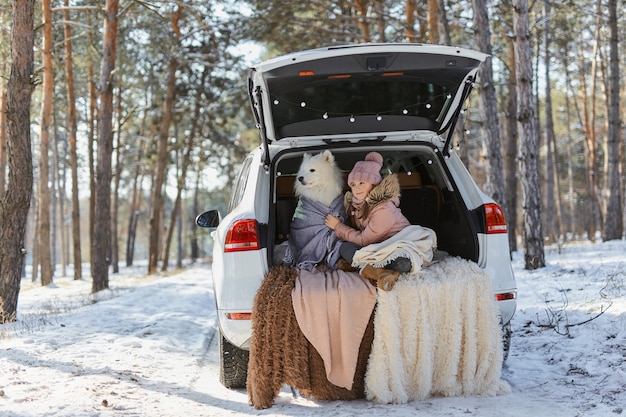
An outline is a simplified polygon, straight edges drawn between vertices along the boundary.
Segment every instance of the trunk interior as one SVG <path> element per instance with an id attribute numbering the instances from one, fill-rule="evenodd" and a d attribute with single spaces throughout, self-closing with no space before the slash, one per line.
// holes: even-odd
<path id="1" fill-rule="evenodd" d="M 439 250 L 474 261 L 478 260 L 477 228 L 480 223 L 475 212 L 468 210 L 459 193 L 449 187 L 455 188 L 450 178 L 444 178 L 447 172 L 436 160 L 441 154 L 434 151 L 431 146 L 424 146 L 400 149 L 396 146 L 387 150 L 378 148 L 365 150 L 360 146 L 358 150 L 342 149 L 331 149 L 337 163 L 346 179 L 355 162 L 362 160 L 368 152 L 374 150 L 382 154 L 384 158 L 382 174 L 389 173 L 397 173 L 401 188 L 400 208 L 411 224 L 419 225 L 433 229 L 437 235 Z M 294 184 L 301 161 L 303 151 L 286 154 L 278 158 L 273 170 L 275 181 L 272 188 L 274 195 L 269 227 L 271 243 L 268 247 L 273 248 L 272 263 L 277 264 L 281 262 L 286 242 L 289 237 L 289 226 L 298 201 L 294 193 Z M 307 152 L 318 153 L 319 148 Z M 349 189 L 345 184 L 344 191 Z"/>

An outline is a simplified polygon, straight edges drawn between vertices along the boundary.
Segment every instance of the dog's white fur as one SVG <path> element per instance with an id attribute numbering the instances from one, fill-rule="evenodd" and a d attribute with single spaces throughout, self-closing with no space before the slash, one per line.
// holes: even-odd
<path id="1" fill-rule="evenodd" d="M 313 200 L 321 202 L 326 206 L 330 206 L 333 201 L 343 192 L 343 180 L 341 172 L 336 164 L 334 156 L 328 149 L 318 154 L 314 155 L 305 152 L 294 185 L 294 191 L 297 197 L 304 196 Z"/>

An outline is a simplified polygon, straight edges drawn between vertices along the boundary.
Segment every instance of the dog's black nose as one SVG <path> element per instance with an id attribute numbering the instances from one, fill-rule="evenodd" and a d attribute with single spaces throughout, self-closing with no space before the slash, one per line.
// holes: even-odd
<path id="1" fill-rule="evenodd" d="M 302 176 L 300 176 L 297 178 L 300 183 L 304 184 L 304 177 Z"/>

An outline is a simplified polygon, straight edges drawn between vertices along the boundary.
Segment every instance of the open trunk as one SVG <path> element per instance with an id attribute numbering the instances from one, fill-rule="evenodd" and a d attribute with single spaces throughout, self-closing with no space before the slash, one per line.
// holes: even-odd
<path id="1" fill-rule="evenodd" d="M 428 144 L 406 146 L 380 145 L 374 149 L 383 155 L 384 161 L 382 173 L 393 173 L 398 175 L 402 191 L 399 207 L 411 223 L 433 229 L 437 234 L 439 250 L 470 260 L 478 262 L 479 252 L 477 237 L 480 214 L 475 210 L 469 210 L 452 182 L 450 175 L 439 158 L 443 157 L 436 146 Z M 291 151 L 278 157 L 274 166 L 273 205 L 270 216 L 268 249 L 274 247 L 273 264 L 280 263 L 284 245 L 289 236 L 289 227 L 297 202 L 293 187 L 303 153 Z M 371 149 L 332 148 L 336 162 L 346 177 L 356 161 L 362 160 Z M 309 149 L 308 152 L 317 152 Z"/>

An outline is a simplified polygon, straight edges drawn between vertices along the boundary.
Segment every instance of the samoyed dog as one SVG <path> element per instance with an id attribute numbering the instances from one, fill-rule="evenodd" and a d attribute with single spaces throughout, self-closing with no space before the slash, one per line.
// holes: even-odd
<path id="1" fill-rule="evenodd" d="M 294 183 L 294 191 L 297 197 L 305 197 L 323 204 L 328 207 L 343 192 L 343 178 L 340 170 L 336 165 L 334 156 L 328 149 L 318 154 L 314 155 L 305 153 Z"/>
<path id="2" fill-rule="evenodd" d="M 343 206 L 343 177 L 332 153 L 328 150 L 315 155 L 305 153 L 294 183 L 294 192 L 298 199 L 298 203 L 291 221 L 289 238 L 283 261 L 297 268 L 311 270 L 317 265 L 323 263 L 335 269 L 340 256 L 339 249 L 341 242 L 330 228 L 325 225 L 324 220 L 329 213 L 339 217 L 342 222 L 345 218 L 345 210 Z"/>

